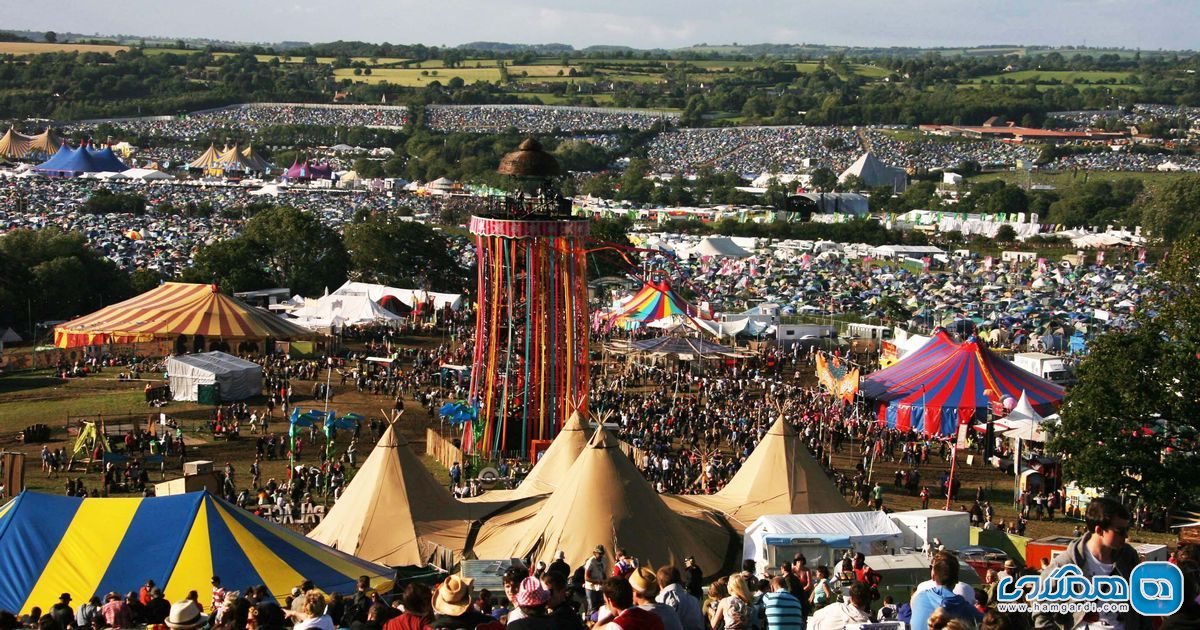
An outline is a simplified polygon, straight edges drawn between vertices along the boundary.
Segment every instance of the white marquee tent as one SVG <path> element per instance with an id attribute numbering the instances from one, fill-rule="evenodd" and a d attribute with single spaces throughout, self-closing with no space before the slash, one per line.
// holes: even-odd
<path id="1" fill-rule="evenodd" d="M 167 372 L 169 384 L 173 399 L 179 401 L 197 401 L 198 386 L 217 384 L 221 400 L 239 400 L 251 397 L 262 392 L 262 369 L 259 365 L 222 352 L 210 352 L 172 357 L 167 361 Z"/>

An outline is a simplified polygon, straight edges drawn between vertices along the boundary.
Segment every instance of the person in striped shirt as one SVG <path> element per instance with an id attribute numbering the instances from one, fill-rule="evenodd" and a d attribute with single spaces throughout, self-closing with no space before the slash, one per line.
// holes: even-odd
<path id="1" fill-rule="evenodd" d="M 771 592 L 764 594 L 762 598 L 768 627 L 769 630 L 805 630 L 805 621 L 801 602 L 789 592 L 786 577 L 778 576 L 771 580 Z"/>

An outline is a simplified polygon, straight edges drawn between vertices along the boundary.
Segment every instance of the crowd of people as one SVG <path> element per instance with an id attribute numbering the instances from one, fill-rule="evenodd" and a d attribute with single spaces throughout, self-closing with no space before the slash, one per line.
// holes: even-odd
<path id="1" fill-rule="evenodd" d="M 431 130 L 444 132 L 497 133 L 512 129 L 525 133 L 578 132 L 610 131 L 625 128 L 643 130 L 661 122 L 673 123 L 678 119 L 678 114 L 660 112 L 559 106 L 513 105 L 464 105 L 460 106 L 430 106 L 426 108 L 427 123 Z"/>

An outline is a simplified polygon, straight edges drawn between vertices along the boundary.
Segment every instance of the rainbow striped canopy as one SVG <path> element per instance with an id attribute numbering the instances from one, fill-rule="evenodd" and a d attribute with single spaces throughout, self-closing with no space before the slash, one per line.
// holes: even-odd
<path id="1" fill-rule="evenodd" d="M 939 329 L 921 349 L 888 368 L 868 376 L 860 387 L 864 397 L 878 401 L 877 413 L 880 424 L 903 430 L 917 429 L 932 435 L 953 435 L 959 424 L 985 421 L 989 405 L 1010 396 L 1018 400 L 1024 391 L 1037 413 L 1048 415 L 1060 406 L 1065 395 L 1064 388 L 1024 370 L 1001 358 L 973 337 L 961 344 L 955 343 L 944 330 Z"/>
<path id="2" fill-rule="evenodd" d="M 203 335 L 210 338 L 234 341 L 272 338 L 279 340 L 311 339 L 316 336 L 313 332 L 219 292 L 215 285 L 167 282 L 143 294 L 57 326 L 55 330 L 55 345 L 61 348 L 72 348 L 113 343 L 133 343 L 146 342 L 156 338 L 173 338 L 183 335 Z"/>
<path id="3" fill-rule="evenodd" d="M 664 282 L 647 281 L 639 292 L 632 297 L 612 319 L 613 324 L 627 329 L 645 325 L 656 321 L 674 316 L 695 316 L 698 311 L 680 297 Z"/>
<path id="4" fill-rule="evenodd" d="M 228 590 L 264 585 L 279 600 L 307 578 L 326 593 L 354 593 L 356 577 L 367 574 L 376 588 L 389 588 L 395 574 L 392 570 L 334 550 L 279 525 L 273 524 L 206 492 L 147 498 L 81 498 L 50 495 L 26 491 L 0 509 L 0 557 L 4 558 L 0 579 L 0 609 L 26 612 L 35 605 L 45 609 L 66 591 L 78 602 L 107 592 L 128 593 L 152 578 L 170 602 L 183 599 L 192 589 L 201 594 L 201 603 L 207 605 L 211 577 L 218 576 Z"/>

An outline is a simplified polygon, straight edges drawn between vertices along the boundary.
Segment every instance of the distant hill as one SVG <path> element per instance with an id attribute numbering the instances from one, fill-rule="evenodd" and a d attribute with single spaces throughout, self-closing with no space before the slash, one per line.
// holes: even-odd
<path id="1" fill-rule="evenodd" d="M 497 42 L 476 41 L 459 45 L 455 48 L 466 50 L 472 50 L 505 54 L 528 52 L 541 55 L 555 55 L 575 52 L 574 48 L 570 45 L 558 43 L 538 44 L 516 44 Z"/>

